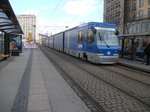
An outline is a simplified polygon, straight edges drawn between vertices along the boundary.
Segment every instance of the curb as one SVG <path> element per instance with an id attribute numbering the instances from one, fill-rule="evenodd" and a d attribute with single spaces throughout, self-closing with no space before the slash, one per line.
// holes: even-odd
<path id="1" fill-rule="evenodd" d="M 145 72 L 150 73 L 150 70 L 148 69 L 143 68 L 133 65 L 127 64 L 122 62 L 118 62 L 119 65 L 121 65 L 131 68 Z"/>

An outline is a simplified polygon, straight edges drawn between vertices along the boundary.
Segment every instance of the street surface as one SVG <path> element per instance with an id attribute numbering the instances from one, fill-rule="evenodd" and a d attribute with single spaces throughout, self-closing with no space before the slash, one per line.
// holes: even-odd
<path id="1" fill-rule="evenodd" d="M 147 73 L 139 71 L 129 68 L 118 65 L 98 65 L 87 62 L 71 56 L 65 54 L 46 47 L 41 47 L 41 48 L 47 56 L 53 60 L 68 74 L 96 101 L 99 105 L 101 105 L 106 112 L 149 112 L 150 110 L 150 84 L 149 79 L 150 81 L 150 75 Z M 88 108 L 89 107 L 91 106 L 87 104 Z"/>

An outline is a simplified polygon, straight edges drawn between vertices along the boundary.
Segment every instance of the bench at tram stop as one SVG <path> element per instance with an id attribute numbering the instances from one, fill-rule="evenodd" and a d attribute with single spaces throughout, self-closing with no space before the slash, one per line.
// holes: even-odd
<path id="1" fill-rule="evenodd" d="M 2 58 L 7 59 L 9 56 L 9 54 L 0 54 L 0 58 Z"/>

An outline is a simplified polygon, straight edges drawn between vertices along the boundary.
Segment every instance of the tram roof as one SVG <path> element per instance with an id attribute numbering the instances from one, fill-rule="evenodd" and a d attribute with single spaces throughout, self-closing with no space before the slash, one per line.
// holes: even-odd
<path id="1" fill-rule="evenodd" d="M 139 34 L 128 34 L 118 35 L 119 38 L 132 38 L 137 37 L 150 36 L 150 33 L 143 33 Z"/>
<path id="2" fill-rule="evenodd" d="M 11 34 L 23 34 L 22 30 L 19 23 L 13 10 L 8 0 L 0 0 L 0 31 L 5 32 Z"/>
<path id="3" fill-rule="evenodd" d="M 78 26 L 80 28 L 87 27 L 91 28 L 92 27 L 100 27 L 113 28 L 111 27 L 115 28 L 116 26 L 116 24 L 109 23 L 99 22 L 87 22 L 89 23 L 84 23 Z"/>

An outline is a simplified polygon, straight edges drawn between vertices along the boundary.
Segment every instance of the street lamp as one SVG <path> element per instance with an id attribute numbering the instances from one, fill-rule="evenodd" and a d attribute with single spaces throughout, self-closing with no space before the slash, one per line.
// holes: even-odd
<path id="1" fill-rule="evenodd" d="M 34 35 L 33 42 L 35 43 L 36 41 L 35 36 L 36 38 L 36 33 L 35 28 L 36 30 L 36 25 L 33 25 Z"/>

